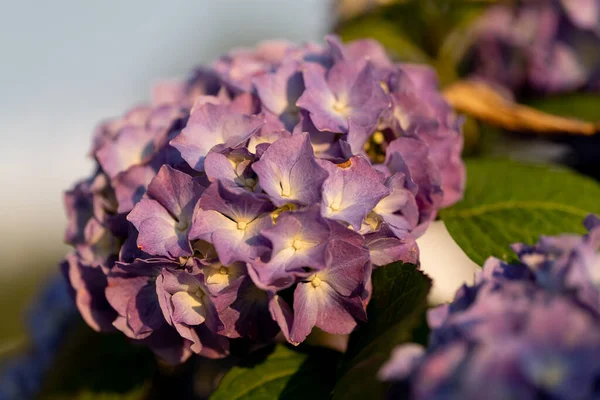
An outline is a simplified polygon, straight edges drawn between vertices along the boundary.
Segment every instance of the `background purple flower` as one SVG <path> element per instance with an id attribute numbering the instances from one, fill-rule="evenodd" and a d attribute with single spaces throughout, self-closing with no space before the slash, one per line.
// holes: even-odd
<path id="1" fill-rule="evenodd" d="M 496 5 L 490 8 L 478 22 L 475 30 L 476 42 L 469 57 L 469 64 L 475 76 L 504 86 L 516 93 L 530 92 L 541 93 L 558 93 L 584 89 L 598 90 L 600 79 L 600 57 L 597 52 L 600 47 L 600 3 L 596 0 L 550 0 L 517 2 L 513 5 Z"/>
<path id="2" fill-rule="evenodd" d="M 402 345 L 394 351 L 391 358 L 380 372 L 380 378 L 387 381 L 407 383 L 414 399 L 448 398 L 477 399 L 485 390 L 486 398 L 536 398 L 543 395 L 553 398 L 594 398 L 599 396 L 597 382 L 600 377 L 600 314 L 598 270 L 600 244 L 597 240 L 600 227 L 597 217 L 589 216 L 585 225 L 591 230 L 587 236 L 563 235 L 556 237 L 542 237 L 535 246 L 513 245 L 521 262 L 510 264 L 494 258 L 488 259 L 473 286 L 462 286 L 452 303 L 443 305 L 429 311 L 428 320 L 431 330 L 428 348 L 413 344 Z"/>

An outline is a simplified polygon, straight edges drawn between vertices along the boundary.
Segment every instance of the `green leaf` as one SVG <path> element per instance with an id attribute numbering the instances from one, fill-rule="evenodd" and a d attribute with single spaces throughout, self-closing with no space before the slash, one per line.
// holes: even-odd
<path id="1" fill-rule="evenodd" d="M 132 344 L 122 333 L 107 334 L 95 332 L 81 321 L 76 327 L 69 331 L 51 366 L 46 375 L 42 388 L 42 398 L 80 398 L 85 399 L 108 398 L 112 395 L 116 396 L 121 395 L 125 398 L 137 398 L 136 396 L 155 374 L 158 367 L 155 357 L 148 348 Z"/>
<path id="2" fill-rule="evenodd" d="M 571 93 L 573 94 L 558 95 L 547 97 L 524 100 L 524 104 L 545 112 L 556 115 L 575 118 L 590 122 L 595 122 L 600 121 L 600 94 L 594 93 Z"/>
<path id="3" fill-rule="evenodd" d="M 147 395 L 147 389 L 144 387 L 140 387 L 132 390 L 127 393 L 100 393 L 85 391 L 77 394 L 59 395 L 53 395 L 45 396 L 44 399 L 49 400 L 139 400 L 146 399 Z"/>
<path id="4" fill-rule="evenodd" d="M 377 373 L 383 364 L 390 356 L 392 349 L 399 344 L 416 340 L 423 343 L 427 334 L 418 330 L 424 326 L 424 313 L 427 306 L 427 296 L 431 286 L 431 280 L 413 265 L 397 262 L 375 270 L 372 276 L 373 294 L 367 310 L 369 322 L 362 326 L 351 335 L 348 348 L 340 370 L 340 377 L 334 391 L 334 399 L 362 399 L 366 394 L 374 399 L 382 398 L 386 386 L 377 380 Z"/>
<path id="5" fill-rule="evenodd" d="M 584 233 L 583 220 L 589 213 L 600 213 L 600 186 L 593 180 L 566 169 L 554 166 L 530 165 L 504 160 L 490 160 L 480 159 L 467 161 L 467 187 L 464 200 L 453 207 L 440 212 L 440 216 L 453 238 L 472 260 L 481 265 L 490 255 L 510 261 L 514 257 L 509 247 L 512 243 L 521 242 L 532 244 L 536 242 L 540 235 L 554 235 L 562 233 Z"/>
<path id="6" fill-rule="evenodd" d="M 308 353 L 299 352 L 282 345 L 277 345 L 269 355 L 259 354 L 261 359 L 244 360 L 244 364 L 235 367 L 226 374 L 218 388 L 211 396 L 211 400 L 232 400 L 243 399 L 247 400 L 270 399 L 307 399 L 316 400 L 329 398 L 335 381 L 335 373 L 340 354 L 331 350 L 314 348 Z"/>
<path id="7" fill-rule="evenodd" d="M 377 16 L 372 16 L 348 22 L 339 28 L 339 36 L 345 41 L 351 41 L 364 38 L 372 38 L 380 41 L 385 48 L 398 60 L 410 62 L 427 63 L 431 61 L 430 57 L 402 31 L 398 29 L 398 25 L 378 18 Z"/>

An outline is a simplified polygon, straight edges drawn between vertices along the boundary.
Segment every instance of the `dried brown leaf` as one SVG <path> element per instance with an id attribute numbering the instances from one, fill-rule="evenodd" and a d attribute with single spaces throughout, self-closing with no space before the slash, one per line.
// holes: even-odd
<path id="1" fill-rule="evenodd" d="M 578 135 L 592 135 L 600 130 L 600 124 L 576 119 L 563 117 L 543 112 L 534 108 L 519 104 L 505 97 L 497 90 L 491 86 L 480 81 L 459 81 L 448 86 L 443 92 L 447 101 L 458 111 L 495 126 L 514 131 L 525 131 L 550 134 L 557 133 L 564 133 Z"/>

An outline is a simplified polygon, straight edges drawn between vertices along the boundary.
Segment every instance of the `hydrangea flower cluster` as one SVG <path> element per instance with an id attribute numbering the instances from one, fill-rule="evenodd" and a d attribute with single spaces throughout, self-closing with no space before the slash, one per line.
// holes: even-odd
<path id="1" fill-rule="evenodd" d="M 507 4 L 492 6 L 479 21 L 475 32 L 477 39 L 469 61 L 475 75 L 504 86 L 515 92 L 530 91 L 537 93 L 554 93 L 574 91 L 582 89 L 593 90 L 600 90 L 600 0 L 529 0 L 516 2 L 512 6 Z"/>
<path id="2" fill-rule="evenodd" d="M 478 399 L 485 393 L 485 399 L 531 399 L 535 398 L 574 399 L 598 398 L 600 371 L 600 218 L 590 215 L 584 222 L 589 231 L 587 236 L 563 235 L 555 237 L 544 237 L 534 246 L 518 244 L 512 246 L 521 262 L 512 264 L 489 258 L 473 286 L 463 286 L 457 293 L 453 302 L 431 310 L 428 315 L 428 322 L 432 330 L 428 350 L 414 343 L 398 347 L 380 373 L 380 378 L 387 381 L 407 383 L 415 399 L 434 399 L 445 398 Z"/>
<path id="3" fill-rule="evenodd" d="M 229 339 L 242 337 L 260 341 L 270 340 L 280 332 L 293 345 L 303 341 L 315 326 L 334 334 L 350 333 L 366 316 L 372 268 L 396 261 L 417 262 L 418 254 L 415 238 L 421 235 L 440 207 L 454 203 L 463 195 L 464 169 L 461 159 L 461 122 L 437 91 L 435 74 L 426 67 L 393 64 L 378 43 L 366 40 L 343 46 L 337 37 L 327 37 L 327 46 L 266 42 L 253 49 L 237 50 L 220 58 L 210 67 L 198 68 L 187 82 L 166 82 L 155 88 L 153 105 L 136 107 L 120 118 L 103 123 L 96 132 L 91 153 L 99 165 L 95 174 L 64 195 L 69 222 L 65 240 L 76 248 L 62 264 L 82 316 L 96 330 L 118 329 L 130 338 L 147 343 L 160 356 L 176 364 L 193 353 L 220 358 L 228 353 Z"/>

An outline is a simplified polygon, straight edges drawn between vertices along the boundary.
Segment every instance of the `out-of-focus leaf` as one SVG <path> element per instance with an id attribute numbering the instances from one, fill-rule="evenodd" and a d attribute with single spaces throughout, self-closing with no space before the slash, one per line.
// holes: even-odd
<path id="1" fill-rule="evenodd" d="M 121 395 L 137 392 L 152 378 L 157 369 L 157 364 L 154 356 L 150 350 L 144 347 L 134 345 L 121 333 L 103 334 L 94 331 L 82 323 L 74 330 L 66 338 L 47 374 L 43 385 L 42 398 L 58 397 L 80 398 L 76 396 L 89 396 L 81 398 L 95 398 L 90 396 L 97 394 L 102 396 Z"/>
<path id="2" fill-rule="evenodd" d="M 334 6 L 335 13 L 337 18 L 342 21 L 348 20 L 369 12 L 379 7 L 389 5 L 395 3 L 405 2 L 407 0 L 336 0 Z"/>
<path id="3" fill-rule="evenodd" d="M 377 380 L 377 373 L 383 364 L 390 356 L 392 349 L 400 343 L 415 340 L 415 331 L 424 321 L 423 317 L 427 304 L 427 296 L 431 286 L 431 279 L 424 274 L 414 265 L 397 262 L 375 270 L 372 275 L 373 294 L 367 310 L 368 314 L 368 323 L 359 327 L 350 337 L 349 345 L 340 370 L 341 374 L 334 390 L 334 399 L 362 399 L 366 396 L 376 399 L 382 398 L 386 386 Z"/>
<path id="4" fill-rule="evenodd" d="M 266 355 L 260 352 L 252 358 L 244 359 L 244 363 L 231 369 L 225 376 L 217 389 L 209 399 L 214 400 L 234 400 L 243 399 L 247 400 L 288 399 L 312 399 L 317 400 L 329 398 L 335 381 L 335 372 L 341 353 L 326 349 L 313 348 L 309 353 L 298 352 L 282 345 L 277 345 L 271 353 Z"/>
<path id="5" fill-rule="evenodd" d="M 397 4 L 401 4 L 416 1 L 414 0 L 336 0 L 334 3 L 334 10 L 338 19 L 344 21 L 372 12 L 378 8 Z M 449 3 L 449 6 L 455 7 L 467 4 L 474 5 L 487 5 L 496 3 L 500 0 L 445 0 L 444 3 Z M 442 2 L 441 0 L 437 0 L 438 4 Z"/>
<path id="6" fill-rule="evenodd" d="M 370 16 L 358 20 L 349 22 L 339 29 L 339 33 L 342 40 L 349 41 L 366 38 L 372 38 L 380 41 L 387 50 L 390 51 L 394 58 L 403 61 L 411 62 L 426 63 L 431 61 L 425 52 L 409 38 L 398 29 L 399 26 L 374 16 Z"/>
<path id="7" fill-rule="evenodd" d="M 474 38 L 472 31 L 473 24 L 485 9 L 481 3 L 473 4 L 469 3 L 469 7 L 461 7 L 459 11 L 454 8 L 454 17 L 451 25 L 442 40 L 438 49 L 437 64 L 444 65 L 452 65 L 454 69 L 456 78 L 456 66 L 462 61 L 470 47 L 472 46 Z M 449 83 L 448 81 L 443 83 Z"/>
<path id="8" fill-rule="evenodd" d="M 467 156 L 475 154 L 479 149 L 480 139 L 481 137 L 480 132 L 480 128 L 476 120 L 470 117 L 467 117 L 464 123 L 462 128 L 464 140 L 463 151 L 463 156 Z"/>
<path id="9" fill-rule="evenodd" d="M 42 397 L 46 400 L 142 400 L 146 398 L 147 394 L 147 389 L 144 387 L 140 387 L 132 390 L 126 393 L 101 393 L 85 391 L 77 394 L 61 395 L 53 395 Z"/>
<path id="10" fill-rule="evenodd" d="M 459 81 L 445 88 L 443 93 L 447 101 L 458 111 L 493 125 L 514 131 L 526 131 L 542 133 L 563 133 L 585 135 L 595 134 L 600 128 L 600 124 L 572 118 L 563 117 L 543 112 L 533 108 L 516 103 L 503 96 L 491 86 L 479 81 Z"/>
<path id="11" fill-rule="evenodd" d="M 584 121 L 596 123 L 600 120 L 600 94 L 596 93 L 573 93 L 557 96 L 543 97 L 526 100 L 525 104 L 538 110 L 551 114 L 565 117 L 576 118 Z"/>
<path id="12" fill-rule="evenodd" d="M 440 216 L 453 238 L 472 260 L 480 265 L 491 255 L 508 261 L 513 255 L 509 247 L 514 242 L 535 243 L 541 235 L 554 235 L 564 233 L 584 233 L 583 220 L 590 213 L 600 213 L 600 185 L 593 180 L 566 169 L 539 165 L 531 165 L 503 160 L 479 160 L 467 160 L 467 187 L 464 200 L 452 207 L 441 211 Z"/>

